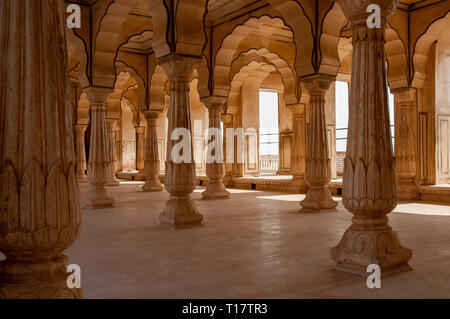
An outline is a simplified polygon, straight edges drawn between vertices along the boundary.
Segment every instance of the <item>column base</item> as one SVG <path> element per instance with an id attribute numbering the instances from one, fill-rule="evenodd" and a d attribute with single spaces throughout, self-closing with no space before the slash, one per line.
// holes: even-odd
<path id="1" fill-rule="evenodd" d="M 203 219 L 203 217 L 198 211 L 190 197 L 190 195 L 184 197 L 170 196 L 170 197 L 163 212 L 159 216 L 160 221 L 162 226 L 171 229 L 181 229 L 195 227 L 200 226 Z"/>
<path id="2" fill-rule="evenodd" d="M 85 206 L 86 208 L 97 209 L 112 207 L 114 207 L 115 200 L 113 198 L 109 197 L 107 189 L 103 186 L 101 187 L 93 187 L 90 193 L 90 196 Z"/>
<path id="3" fill-rule="evenodd" d="M 54 259 L 37 263 L 18 263 L 7 260 L 0 262 L 0 299 L 78 299 L 83 298 L 82 289 L 72 288 L 68 288 L 67 284 L 67 280 L 70 273 L 66 273 L 66 263 L 68 259 L 66 256 L 61 256 Z"/>
<path id="4" fill-rule="evenodd" d="M 418 199 L 419 196 L 417 186 L 413 180 L 398 179 L 397 182 L 397 190 L 398 198 L 400 199 L 407 200 Z"/>
<path id="5" fill-rule="evenodd" d="M 77 179 L 78 183 L 83 183 L 88 182 L 88 179 L 86 175 L 84 174 L 82 175 L 77 175 Z"/>
<path id="6" fill-rule="evenodd" d="M 203 199 L 207 200 L 224 199 L 229 199 L 230 193 L 225 188 L 225 186 L 221 180 L 219 181 L 211 181 L 207 184 L 206 189 L 206 190 L 202 193 Z"/>
<path id="7" fill-rule="evenodd" d="M 117 181 L 112 181 L 107 183 L 106 186 L 112 187 L 117 186 L 121 185 L 120 184 L 120 182 L 116 180 Z"/>
<path id="8" fill-rule="evenodd" d="M 139 171 L 136 176 L 135 179 L 136 180 L 141 181 L 145 181 L 146 179 L 144 172 Z"/>
<path id="9" fill-rule="evenodd" d="M 147 179 L 145 183 L 142 187 L 141 189 L 145 192 L 159 192 L 163 190 L 164 188 L 161 184 L 158 178 L 157 177 L 153 179 Z"/>
<path id="10" fill-rule="evenodd" d="M 298 191 L 299 194 L 306 194 L 308 190 L 308 186 L 303 175 L 299 175 L 299 176 L 294 175 L 293 178 L 291 185 L 295 187 L 296 191 Z"/>
<path id="11" fill-rule="evenodd" d="M 231 187 L 233 184 L 233 179 L 231 175 L 225 175 L 223 179 L 222 179 L 225 186 L 226 187 Z"/>
<path id="12" fill-rule="evenodd" d="M 319 186 L 321 187 L 313 186 L 309 186 L 305 199 L 300 202 L 300 204 L 302 207 L 301 212 L 312 212 L 317 213 L 317 212 L 334 210 L 339 202 L 333 200 L 331 193 L 327 186 Z"/>
<path id="13" fill-rule="evenodd" d="M 367 266 L 371 264 L 376 264 L 380 266 L 381 272 L 381 276 L 384 277 L 400 273 L 411 269 L 408 263 L 412 256 L 412 251 L 401 246 L 396 232 L 392 231 L 391 227 L 387 225 L 381 229 L 371 230 L 364 230 L 361 226 L 357 227 L 353 224 L 344 234 L 339 244 L 331 250 L 331 258 L 336 262 L 335 269 L 346 272 L 363 276 L 368 276 L 371 274 L 367 272 Z"/>

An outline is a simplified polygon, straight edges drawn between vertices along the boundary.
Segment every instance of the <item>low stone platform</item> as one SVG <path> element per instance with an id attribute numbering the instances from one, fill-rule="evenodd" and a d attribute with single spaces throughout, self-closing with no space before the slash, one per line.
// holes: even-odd
<path id="1" fill-rule="evenodd" d="M 292 175 L 261 175 L 263 176 L 251 177 L 237 177 L 233 178 L 233 184 L 227 188 L 230 188 L 252 190 L 271 191 L 275 191 L 296 194 L 298 188 L 293 183 Z M 423 185 L 419 187 L 419 200 L 430 202 L 446 203 L 450 203 L 450 184 L 441 184 L 437 185 Z M 131 172 L 119 172 L 115 174 L 119 180 L 130 181 L 144 181 L 143 177 L 138 175 L 138 171 L 133 171 Z M 337 196 L 342 195 L 342 178 L 335 178 L 329 184 L 329 188 L 332 195 Z M 208 179 L 206 175 L 197 175 L 197 186 L 206 186 L 208 182 Z M 161 183 L 164 183 L 164 173 L 159 176 Z"/>

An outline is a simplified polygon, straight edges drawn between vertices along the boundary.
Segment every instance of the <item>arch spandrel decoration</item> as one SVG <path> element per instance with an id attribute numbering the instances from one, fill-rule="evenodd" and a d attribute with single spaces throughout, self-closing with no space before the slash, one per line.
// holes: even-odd
<path id="1" fill-rule="evenodd" d="M 426 80 L 426 67 L 429 56 L 430 49 L 432 45 L 438 38 L 441 33 L 445 30 L 450 30 L 450 11 L 446 11 L 445 15 L 430 24 L 424 34 L 421 35 L 417 40 L 414 46 L 414 48 L 412 60 L 413 64 L 412 85 L 414 87 L 422 88 Z"/>
<path id="2" fill-rule="evenodd" d="M 76 35 L 74 29 L 67 29 L 66 34 L 67 38 L 67 42 L 68 50 L 71 54 L 76 56 L 79 64 L 78 79 L 82 88 L 90 86 L 90 80 L 88 76 L 88 64 L 89 62 L 87 49 L 85 44 L 81 38 Z"/>
<path id="3" fill-rule="evenodd" d="M 131 77 L 128 72 L 119 72 L 117 76 L 116 81 L 114 87 L 114 91 L 109 95 L 107 103 L 107 119 L 119 119 L 121 112 L 121 100 L 123 92 L 123 88 L 124 88 Z"/>
<path id="4" fill-rule="evenodd" d="M 320 73 L 323 74 L 336 75 L 340 67 L 340 60 L 338 50 L 338 44 L 342 28 L 347 24 L 347 20 L 340 6 L 335 2 L 325 16 L 322 22 L 322 31 L 320 37 L 320 60 L 318 68 Z"/>
<path id="5" fill-rule="evenodd" d="M 399 88 L 408 86 L 408 62 L 407 49 L 405 43 L 401 39 L 398 33 L 392 26 L 388 25 L 386 29 L 386 41 L 385 46 L 386 54 L 388 62 L 388 82 L 391 89 Z"/>
<path id="6" fill-rule="evenodd" d="M 204 22 L 207 0 L 179 0 L 174 8 L 172 1 L 164 0 L 146 0 L 149 7 L 153 22 L 154 31 L 153 48 L 158 58 L 162 58 L 171 54 L 176 54 L 181 56 L 185 56 L 201 58 L 206 45 L 206 35 L 204 26 Z"/>
<path id="7" fill-rule="evenodd" d="M 145 109 L 147 104 L 146 97 L 147 99 L 147 85 L 143 77 L 139 74 L 137 72 L 135 68 L 131 67 L 123 61 L 116 61 L 115 65 L 117 73 L 124 72 L 128 72 L 135 82 L 136 84 L 136 89 L 137 101 L 136 105 L 139 110 Z"/>
<path id="8" fill-rule="evenodd" d="M 313 57 L 314 49 L 314 40 L 315 36 L 311 19 L 307 15 L 302 5 L 299 1 L 273 0 L 267 0 L 273 8 L 281 13 L 286 23 L 294 32 L 294 37 L 297 49 L 295 69 L 298 75 L 301 76 L 308 75 L 314 73 Z"/>
<path id="9" fill-rule="evenodd" d="M 128 17 L 130 11 L 137 6 L 139 0 L 115 0 L 108 5 L 105 15 L 101 19 L 98 31 L 93 39 L 94 41 L 92 86 L 95 86 L 113 88 L 115 79 L 114 61 L 119 43 L 120 36 L 122 29 L 124 23 Z"/>
<path id="10" fill-rule="evenodd" d="M 163 110 L 166 103 L 165 98 L 166 83 L 168 82 L 168 78 L 164 70 L 161 66 L 157 65 L 155 68 L 153 73 L 151 77 L 151 81 L 149 91 L 149 95 L 150 97 L 148 105 L 150 109 L 159 110 Z"/>

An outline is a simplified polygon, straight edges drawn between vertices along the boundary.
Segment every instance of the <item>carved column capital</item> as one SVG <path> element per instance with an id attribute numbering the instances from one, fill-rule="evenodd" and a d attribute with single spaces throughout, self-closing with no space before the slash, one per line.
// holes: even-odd
<path id="1" fill-rule="evenodd" d="M 407 88 L 400 88 L 391 90 L 391 92 L 394 96 L 394 102 L 400 104 L 408 103 L 412 103 L 416 101 L 417 94 L 417 90 L 415 88 L 409 87 L 405 87 Z"/>
<path id="2" fill-rule="evenodd" d="M 305 114 L 306 106 L 305 104 L 292 104 L 290 105 L 286 105 L 286 106 L 291 112 L 293 116 L 302 116 Z"/>
<path id="3" fill-rule="evenodd" d="M 174 57 L 169 60 L 159 63 L 164 70 L 169 79 L 169 80 L 180 79 L 184 79 L 188 83 L 190 78 L 192 75 L 195 65 L 199 63 L 197 59 L 182 58 L 178 58 Z"/>
<path id="4" fill-rule="evenodd" d="M 156 120 L 158 119 L 161 113 L 161 111 L 149 110 L 144 110 L 143 113 L 149 125 L 150 122 L 149 121 L 153 119 Z"/>
<path id="5" fill-rule="evenodd" d="M 345 16 L 349 19 L 352 25 L 365 24 L 367 23 L 367 19 L 372 12 L 371 11 L 367 12 L 368 5 L 374 4 L 379 6 L 381 10 L 381 21 L 382 27 L 385 27 L 387 23 L 387 19 L 392 15 L 396 8 L 399 0 L 361 0 L 357 1 L 353 0 L 337 0 L 343 11 Z"/>
<path id="6" fill-rule="evenodd" d="M 84 90 L 90 103 L 91 103 L 91 107 L 94 104 L 106 103 L 110 94 L 113 92 L 113 89 L 105 88 L 93 87 L 89 87 Z"/>
<path id="7" fill-rule="evenodd" d="M 136 133 L 139 135 L 145 134 L 145 127 L 143 126 L 137 126 L 136 128 L 135 126 Z"/>
<path id="8" fill-rule="evenodd" d="M 321 95 L 325 95 L 328 90 L 333 82 L 335 82 L 336 78 L 332 76 L 319 74 L 321 75 L 316 75 L 300 78 L 300 80 L 308 91 L 310 96 L 319 94 Z"/>
<path id="9" fill-rule="evenodd" d="M 219 114 L 225 113 L 227 105 L 228 99 L 227 97 L 215 96 L 207 96 L 209 97 L 202 98 L 200 102 L 204 103 L 207 108 L 209 112 L 216 112 L 221 113 Z"/>
<path id="10" fill-rule="evenodd" d="M 75 127 L 74 128 L 78 136 L 79 135 L 83 135 L 83 137 L 85 133 L 88 126 L 89 125 L 83 124 L 77 124 L 73 126 Z"/>

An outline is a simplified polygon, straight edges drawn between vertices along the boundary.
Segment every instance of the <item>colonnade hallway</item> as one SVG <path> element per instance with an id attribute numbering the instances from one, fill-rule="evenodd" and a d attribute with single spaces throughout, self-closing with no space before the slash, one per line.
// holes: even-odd
<path id="1" fill-rule="evenodd" d="M 401 202 L 389 217 L 391 226 L 398 231 L 403 245 L 416 248 L 409 264 L 414 270 L 381 279 L 381 289 L 368 289 L 365 278 L 334 270 L 334 263 L 330 256 L 330 249 L 337 244 L 348 225 L 352 215 L 344 209 L 339 197 L 333 198 L 339 202 L 337 211 L 318 214 L 299 213 L 299 202 L 305 195 L 232 189 L 230 200 L 207 201 L 201 199 L 203 188 L 196 188 L 192 197 L 199 211 L 204 217 L 204 226 L 184 230 L 170 231 L 161 227 L 158 216 L 163 209 L 169 196 L 167 192 L 143 193 L 139 182 L 126 182 L 109 191 L 116 200 L 115 208 L 95 210 L 83 209 L 84 225 L 79 240 L 66 251 L 71 263 L 80 265 L 82 273 L 82 285 L 85 298 L 377 298 L 450 298 L 450 232 L 450 208 L 444 205 L 407 202 Z M 80 184 L 81 203 L 85 200 L 90 187 L 86 184 Z"/>

